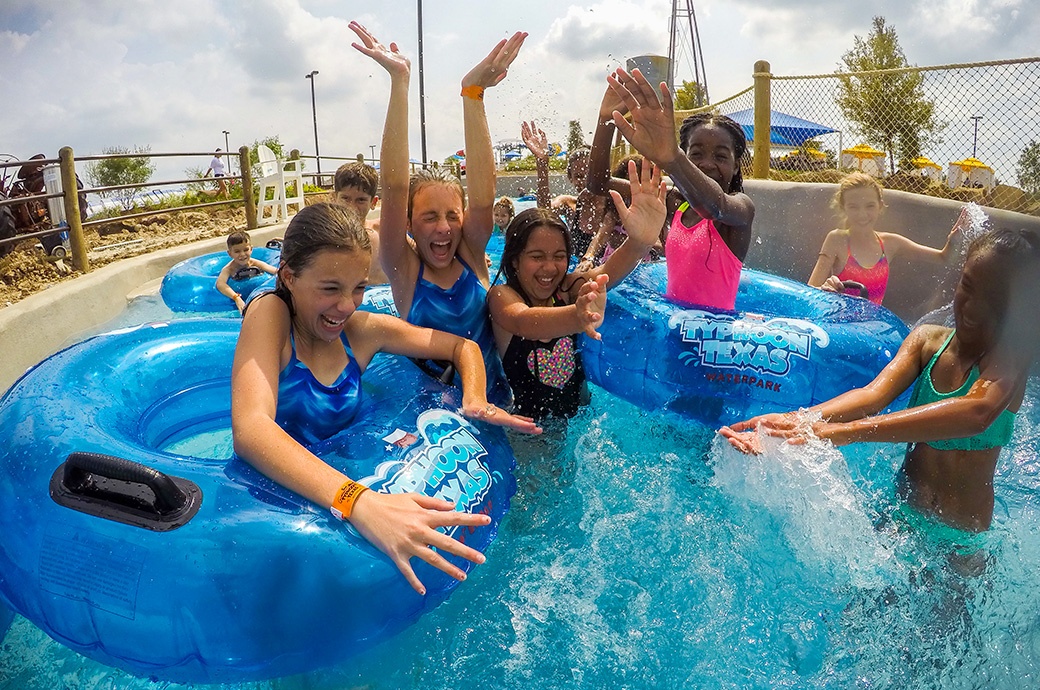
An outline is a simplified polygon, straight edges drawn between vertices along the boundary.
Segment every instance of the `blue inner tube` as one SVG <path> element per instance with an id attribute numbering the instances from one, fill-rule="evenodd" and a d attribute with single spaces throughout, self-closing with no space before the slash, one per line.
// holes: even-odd
<path id="1" fill-rule="evenodd" d="M 236 311 L 234 302 L 216 290 L 216 280 L 224 266 L 231 260 L 227 252 L 216 252 L 185 260 L 173 266 L 164 277 L 159 292 L 166 306 L 176 312 L 203 312 Z M 247 301 L 250 295 L 259 290 L 274 288 L 275 276 L 261 272 L 256 275 L 237 280 L 232 278 L 228 284 Z M 277 268 L 280 260 L 280 249 L 271 249 L 264 247 L 254 247 L 251 256 Z"/>
<path id="2" fill-rule="evenodd" d="M 0 401 L 0 428 L 6 430 L 0 460 L 0 603 L 25 616 L 57 641 L 97 661 L 140 675 L 180 682 L 238 682 L 299 673 L 334 664 L 398 632 L 445 599 L 459 583 L 415 558 L 412 563 L 427 588 L 427 596 L 416 595 L 389 559 L 329 513 L 266 479 L 241 460 L 230 458 L 230 372 L 239 321 L 219 319 L 153 324 L 97 336 L 54 355 L 25 374 Z M 513 454 L 501 429 L 468 423 L 451 411 L 459 406 L 457 392 L 425 377 L 403 359 L 379 355 L 364 374 L 365 407 L 348 430 L 311 448 L 326 461 L 381 492 L 415 491 L 456 501 L 460 510 L 490 514 L 491 526 L 458 529 L 453 536 L 482 552 L 489 547 L 515 490 Z M 178 502 L 168 486 L 184 487 L 184 504 L 197 511 L 177 527 L 144 524 Z M 208 436 L 221 438 L 225 452 L 188 451 L 191 444 Z M 62 463 L 76 452 L 116 457 L 85 469 L 81 459 Z M 467 572 L 473 564 L 448 556 Z"/>
<path id="3" fill-rule="evenodd" d="M 889 311 L 866 300 L 830 293 L 763 272 L 747 269 L 742 272 L 734 313 L 679 305 L 665 299 L 666 267 L 664 262 L 639 265 L 625 281 L 609 293 L 601 341 L 584 340 L 583 359 L 589 380 L 635 405 L 652 410 L 668 410 L 713 426 L 730 423 L 766 412 L 794 410 L 818 404 L 848 390 L 868 384 L 894 356 L 908 332 L 906 325 Z"/>

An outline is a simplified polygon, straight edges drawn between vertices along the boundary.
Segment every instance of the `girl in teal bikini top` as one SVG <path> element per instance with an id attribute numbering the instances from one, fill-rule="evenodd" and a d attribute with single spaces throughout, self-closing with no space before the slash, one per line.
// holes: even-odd
<path id="1" fill-rule="evenodd" d="M 927 444 L 939 450 L 981 450 L 1004 446 L 1011 440 L 1016 413 L 1005 408 L 990 426 L 981 433 L 968 437 L 943 440 L 928 441 Z M 932 357 L 917 380 L 908 407 L 912 408 L 951 398 L 963 397 L 980 377 L 979 368 L 977 364 L 972 367 L 964 383 L 953 391 L 941 392 L 935 389 L 932 379 L 932 368 L 953 338 L 957 330 L 953 329 L 940 349 Z"/>

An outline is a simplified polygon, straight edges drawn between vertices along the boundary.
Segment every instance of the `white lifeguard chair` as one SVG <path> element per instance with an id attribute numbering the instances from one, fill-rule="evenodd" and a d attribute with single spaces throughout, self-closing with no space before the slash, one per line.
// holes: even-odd
<path id="1" fill-rule="evenodd" d="M 294 213 L 299 212 L 305 206 L 302 171 L 302 160 L 296 159 L 282 162 L 267 145 L 259 145 L 258 156 L 260 160 L 261 174 L 257 204 L 257 225 L 265 225 L 282 221 L 287 221 L 289 217 L 288 206 L 292 205 L 296 206 Z M 291 187 L 291 191 L 286 190 L 287 185 Z M 267 198 L 270 192 L 271 198 Z"/>

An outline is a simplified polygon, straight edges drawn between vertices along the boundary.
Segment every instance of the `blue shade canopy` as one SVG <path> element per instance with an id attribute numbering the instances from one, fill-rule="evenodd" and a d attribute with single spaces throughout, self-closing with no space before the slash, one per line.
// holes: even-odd
<path id="1" fill-rule="evenodd" d="M 770 111 L 770 143 L 783 146 L 798 147 L 808 140 L 821 135 L 835 132 L 838 130 L 777 111 Z M 754 109 L 748 109 L 727 115 L 733 120 L 740 124 L 748 141 L 754 140 Z"/>

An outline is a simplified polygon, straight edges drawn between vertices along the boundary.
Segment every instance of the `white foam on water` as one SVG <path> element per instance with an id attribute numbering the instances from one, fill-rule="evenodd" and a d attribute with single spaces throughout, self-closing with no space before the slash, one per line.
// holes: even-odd
<path id="1" fill-rule="evenodd" d="M 736 450 L 721 436 L 716 437 L 712 450 L 714 469 L 713 483 L 733 501 L 757 507 L 770 513 L 783 528 L 783 535 L 798 560 L 807 565 L 824 568 L 840 578 L 847 577 L 850 584 L 862 588 L 874 587 L 890 581 L 886 573 L 895 567 L 892 547 L 883 543 L 864 507 L 865 498 L 854 484 L 844 457 L 831 443 L 814 439 L 800 445 L 790 444 L 781 439 L 761 435 L 764 452 L 759 456 L 746 455 Z"/>

